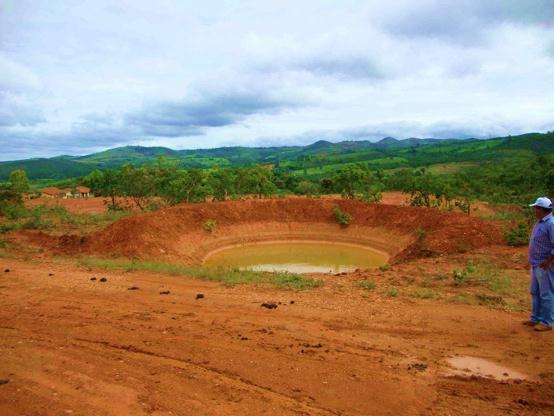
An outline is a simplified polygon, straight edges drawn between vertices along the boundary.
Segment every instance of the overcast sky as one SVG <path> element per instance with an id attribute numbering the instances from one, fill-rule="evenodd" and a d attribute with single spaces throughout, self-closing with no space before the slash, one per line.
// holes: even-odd
<path id="1" fill-rule="evenodd" d="M 313 0 L 234 0 L 230 1 L 144 0 L 0 0 L 0 160 L 67 154 L 82 154 L 122 145 L 166 146 L 177 149 L 237 145 L 257 146 L 311 143 L 317 140 L 366 139 L 375 140 L 384 137 L 486 137 L 554 129 L 554 0 Z"/>

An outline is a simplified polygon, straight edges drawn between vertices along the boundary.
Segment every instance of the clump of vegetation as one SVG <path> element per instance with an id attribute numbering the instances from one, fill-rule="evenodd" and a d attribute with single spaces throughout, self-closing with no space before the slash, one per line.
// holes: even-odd
<path id="1" fill-rule="evenodd" d="M 340 225 L 345 226 L 349 225 L 353 219 L 351 215 L 347 212 L 342 211 L 338 206 L 334 206 L 334 214 L 337 221 Z"/>
<path id="2" fill-rule="evenodd" d="M 376 288 L 376 284 L 374 281 L 366 279 L 362 279 L 355 282 L 355 286 L 358 288 L 366 290 L 373 290 Z"/>
<path id="3" fill-rule="evenodd" d="M 494 307 L 498 308 L 499 307 L 505 307 L 507 304 L 505 300 L 504 300 L 502 296 L 494 295 L 490 295 L 481 293 L 476 295 L 479 304 L 485 306 Z"/>
<path id="4" fill-rule="evenodd" d="M 204 223 L 203 228 L 208 232 L 213 234 L 216 228 L 217 222 L 215 219 L 207 219 Z"/>
<path id="5" fill-rule="evenodd" d="M 295 290 L 301 290 L 319 287 L 324 283 L 318 279 L 307 278 L 301 275 L 285 272 L 283 273 L 274 273 L 271 277 L 270 281 L 272 285 L 278 288 L 284 289 Z"/>
<path id="6" fill-rule="evenodd" d="M 509 229 L 504 233 L 504 237 L 508 245 L 513 246 L 523 246 L 529 244 L 530 230 L 529 225 L 523 222 L 519 222 L 517 225 Z"/>
<path id="7" fill-rule="evenodd" d="M 454 270 L 452 274 L 454 285 L 459 287 L 468 285 L 485 287 L 491 291 L 502 295 L 510 294 L 513 290 L 513 280 L 507 275 L 501 273 L 496 265 L 485 262 L 478 264 L 474 264 L 469 262 L 463 270 Z"/>
<path id="8" fill-rule="evenodd" d="M 425 239 L 427 235 L 427 231 L 418 227 L 415 231 L 417 239 L 417 243 L 422 244 Z"/>
<path id="9" fill-rule="evenodd" d="M 386 293 L 387 296 L 390 297 L 398 297 L 399 293 L 398 289 L 396 288 L 390 288 Z"/>
<path id="10" fill-rule="evenodd" d="M 463 294 L 457 294 L 453 296 L 449 298 L 448 297 L 448 302 L 454 303 L 457 304 L 470 304 L 472 303 L 470 299 L 467 295 Z"/>
<path id="11" fill-rule="evenodd" d="M 0 224 L 0 234 L 2 234 L 10 232 L 16 230 L 20 228 L 20 225 L 16 223 L 6 223 L 4 224 Z"/>
<path id="12" fill-rule="evenodd" d="M 391 265 L 389 264 L 385 264 L 380 266 L 379 265 L 379 270 L 383 272 L 391 270 Z"/>
<path id="13" fill-rule="evenodd" d="M 440 294 L 438 292 L 430 290 L 418 290 L 414 292 L 413 291 L 413 296 L 417 298 L 424 299 L 436 299 L 440 298 Z"/>
<path id="14" fill-rule="evenodd" d="M 22 229 L 44 229 L 52 227 L 52 223 L 44 218 L 44 206 L 38 206 L 30 209 L 30 214 L 28 218 L 21 226 Z"/>
<path id="15" fill-rule="evenodd" d="M 461 286 L 465 284 L 468 279 L 469 275 L 475 272 L 476 268 L 470 261 L 463 270 L 453 270 L 452 276 L 454 281 L 455 286 Z"/>

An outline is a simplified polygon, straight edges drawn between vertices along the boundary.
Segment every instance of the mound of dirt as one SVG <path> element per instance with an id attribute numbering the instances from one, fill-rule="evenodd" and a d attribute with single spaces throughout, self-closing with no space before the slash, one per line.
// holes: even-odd
<path id="1" fill-rule="evenodd" d="M 307 237 L 372 245 L 372 237 L 376 245 L 395 259 L 460 251 L 496 244 L 502 241 L 501 233 L 493 224 L 459 213 L 443 212 L 431 209 L 374 204 L 351 200 L 307 199 L 274 199 L 216 202 L 193 204 L 182 204 L 154 212 L 139 214 L 116 222 L 107 228 L 84 237 L 76 236 L 62 236 L 57 240 L 56 249 L 67 254 L 76 254 L 153 259 L 163 257 L 189 264 L 200 263 L 204 255 L 214 247 L 264 239 L 282 239 Z M 350 226 L 340 227 L 334 215 L 335 205 L 353 217 Z M 215 226 L 210 232 L 205 226 L 207 220 L 215 220 Z"/>

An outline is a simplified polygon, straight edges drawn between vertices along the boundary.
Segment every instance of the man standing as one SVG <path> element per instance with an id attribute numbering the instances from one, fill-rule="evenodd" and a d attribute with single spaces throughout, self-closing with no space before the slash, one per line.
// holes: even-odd
<path id="1" fill-rule="evenodd" d="M 535 225 L 531 236 L 529 248 L 529 258 L 531 266 L 531 292 L 533 304 L 531 319 L 523 324 L 533 327 L 535 331 L 551 331 L 554 318 L 554 221 L 552 213 L 552 204 L 551 200 L 545 197 L 540 197 L 530 206 L 534 208 L 535 214 L 538 220 Z"/>

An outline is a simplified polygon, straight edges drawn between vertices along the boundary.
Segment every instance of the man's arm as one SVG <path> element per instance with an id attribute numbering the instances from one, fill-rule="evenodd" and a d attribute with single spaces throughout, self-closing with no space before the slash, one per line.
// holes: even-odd
<path id="1" fill-rule="evenodd" d="M 548 269 L 553 266 L 554 260 L 554 222 L 550 222 L 550 225 L 548 229 L 549 234 L 550 248 L 551 248 L 550 255 L 540 266 L 543 269 Z"/>

